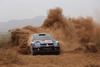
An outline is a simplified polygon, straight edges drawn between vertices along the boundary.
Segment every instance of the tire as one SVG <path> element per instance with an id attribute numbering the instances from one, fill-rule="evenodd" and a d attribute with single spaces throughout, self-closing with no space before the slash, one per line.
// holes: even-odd
<path id="1" fill-rule="evenodd" d="M 60 53 L 60 47 L 57 47 L 57 51 L 54 53 L 57 55 L 61 54 Z"/>
<path id="2" fill-rule="evenodd" d="M 54 54 L 59 55 L 60 53 L 60 51 L 58 51 Z"/>
<path id="3" fill-rule="evenodd" d="M 37 49 L 32 49 L 32 55 L 37 55 L 38 53 Z"/>
<path id="4" fill-rule="evenodd" d="M 38 53 L 33 51 L 32 55 L 37 55 Z"/>

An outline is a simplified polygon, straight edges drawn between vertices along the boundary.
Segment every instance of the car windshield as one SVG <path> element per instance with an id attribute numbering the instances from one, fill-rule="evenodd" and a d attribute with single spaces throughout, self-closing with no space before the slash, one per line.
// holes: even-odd
<path id="1" fill-rule="evenodd" d="M 42 36 L 35 35 L 34 37 L 33 35 L 33 41 L 36 40 L 52 40 L 52 37 L 48 35 Z"/>

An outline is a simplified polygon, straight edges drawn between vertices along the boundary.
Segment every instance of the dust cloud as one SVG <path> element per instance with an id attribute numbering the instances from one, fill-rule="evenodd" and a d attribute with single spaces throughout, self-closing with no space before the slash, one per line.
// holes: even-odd
<path id="1" fill-rule="evenodd" d="M 93 43 L 93 46 L 95 46 L 99 44 L 100 44 L 100 25 L 96 24 L 94 20 L 93 21 L 92 17 L 88 17 L 84 18 L 83 17 L 75 18 L 65 17 L 62 12 L 62 9 L 60 8 L 56 8 L 54 9 L 50 9 L 48 15 L 43 24 L 39 27 L 28 26 L 18 29 L 13 30 L 11 31 L 12 37 L 12 41 L 14 44 L 14 45 L 18 46 L 18 52 L 20 52 L 24 54 L 30 54 L 30 42 L 32 41 L 29 41 L 32 34 L 37 33 L 47 33 L 51 34 L 54 38 L 60 42 L 61 46 L 61 51 L 64 52 L 69 51 L 73 51 L 77 49 L 82 48 L 84 45 L 86 48 L 88 43 Z M 94 52 L 96 51 L 95 49 Z"/>

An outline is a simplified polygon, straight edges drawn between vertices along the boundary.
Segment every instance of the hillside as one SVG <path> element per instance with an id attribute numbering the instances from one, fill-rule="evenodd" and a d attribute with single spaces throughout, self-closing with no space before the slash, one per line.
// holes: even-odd
<path id="1" fill-rule="evenodd" d="M 38 16 L 32 19 L 28 19 L 18 20 L 13 20 L 6 22 L 0 22 L 0 32 L 5 31 L 7 31 L 11 29 L 17 28 L 21 28 L 28 25 L 37 26 L 38 26 L 42 25 L 44 20 L 46 17 L 44 16 Z"/>

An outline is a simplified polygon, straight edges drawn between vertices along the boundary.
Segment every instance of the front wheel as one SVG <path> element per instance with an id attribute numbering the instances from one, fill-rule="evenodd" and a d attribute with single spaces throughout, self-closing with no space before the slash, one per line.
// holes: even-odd
<path id="1" fill-rule="evenodd" d="M 58 47 L 54 50 L 56 50 L 55 54 L 58 55 L 60 54 L 60 47 Z"/>
<path id="2" fill-rule="evenodd" d="M 59 55 L 60 53 L 60 51 L 58 51 L 54 54 Z"/>
<path id="3" fill-rule="evenodd" d="M 37 55 L 38 53 L 37 49 L 32 49 L 32 55 Z"/>

